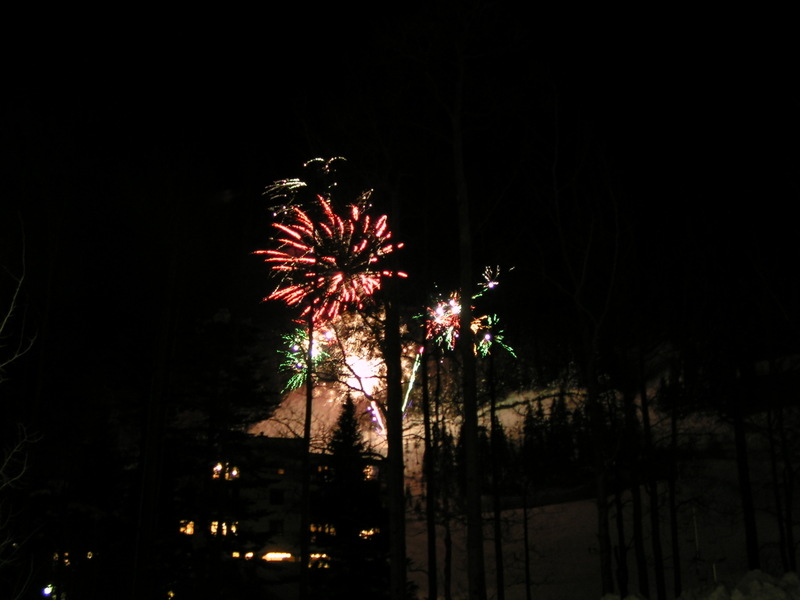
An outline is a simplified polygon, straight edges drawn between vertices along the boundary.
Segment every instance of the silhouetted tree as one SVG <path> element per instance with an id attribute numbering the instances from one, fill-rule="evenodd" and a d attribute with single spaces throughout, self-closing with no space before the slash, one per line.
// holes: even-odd
<path id="1" fill-rule="evenodd" d="M 329 460 L 330 472 L 319 493 L 317 517 L 333 526 L 332 533 L 318 543 L 328 548 L 331 559 L 330 572 L 322 573 L 317 583 L 321 586 L 317 592 L 333 599 L 343 599 L 356 597 L 387 598 L 391 596 L 388 587 L 388 556 L 389 542 L 386 528 L 388 524 L 380 478 L 367 468 L 370 464 L 352 399 L 348 397 L 343 406 L 329 445 Z M 373 463 L 370 468 L 381 468 Z"/>

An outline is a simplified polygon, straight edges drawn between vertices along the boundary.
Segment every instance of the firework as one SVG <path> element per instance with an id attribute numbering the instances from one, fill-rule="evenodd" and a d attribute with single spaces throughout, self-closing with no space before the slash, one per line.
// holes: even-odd
<path id="1" fill-rule="evenodd" d="M 278 352 L 284 357 L 279 366 L 279 370 L 290 375 L 283 392 L 294 390 L 306 383 L 309 369 L 307 369 L 309 342 L 308 329 L 304 327 L 298 327 L 291 332 L 282 336 L 286 347 Z M 311 356 L 312 370 L 317 373 L 330 357 L 330 341 L 332 335 L 330 331 L 315 330 L 312 342 Z"/>
<path id="2" fill-rule="evenodd" d="M 459 292 L 452 292 L 447 299 L 439 299 L 427 308 L 426 327 L 426 339 L 433 341 L 442 347 L 453 351 L 460 333 L 461 298 Z M 475 352 L 480 354 L 484 357 L 488 355 L 493 344 L 497 344 L 514 355 L 513 350 L 503 342 L 504 335 L 502 330 L 498 329 L 499 318 L 495 315 L 484 315 L 473 318 L 470 327 L 475 340 Z M 482 280 L 478 285 L 479 291 L 472 297 L 472 301 L 480 298 L 488 291 L 496 288 L 499 284 L 500 267 L 486 267 L 482 274 Z"/>
<path id="3" fill-rule="evenodd" d="M 426 338 L 433 341 L 443 347 L 451 350 L 455 348 L 456 341 L 459 335 L 461 305 L 459 293 L 453 291 L 447 299 L 437 301 L 427 308 L 426 331 Z"/>
<path id="4" fill-rule="evenodd" d="M 311 187 L 328 196 L 337 185 L 334 179 L 336 171 L 336 165 L 347 160 L 341 156 L 328 159 L 317 158 L 312 159 L 303 164 L 303 168 L 308 170 L 312 184 L 298 178 L 291 178 L 279 180 L 266 187 L 264 194 L 274 200 L 279 200 L 279 204 L 272 207 L 273 216 L 282 217 L 291 212 L 291 207 L 303 201 L 299 198 L 312 194 Z"/>
<path id="5" fill-rule="evenodd" d="M 291 306 L 303 306 L 301 316 L 309 315 L 318 323 L 331 320 L 348 308 L 361 309 L 375 292 L 380 289 L 382 278 L 395 275 L 405 277 L 405 273 L 380 269 L 378 262 L 403 244 L 392 244 L 386 215 L 374 218 L 369 213 L 369 192 L 365 192 L 348 209 L 347 215 L 343 217 L 334 212 L 330 199 L 320 195 L 316 199 L 322 216 L 317 221 L 305 210 L 297 206 L 285 207 L 292 220 L 286 224 L 277 222 L 273 225 L 281 234 L 276 240 L 279 248 L 255 252 L 266 256 L 265 262 L 270 263 L 274 271 L 283 275 L 280 285 L 265 300 L 280 300 Z"/>
<path id="6" fill-rule="evenodd" d="M 486 266 L 482 274 L 482 281 L 478 283 L 479 290 L 473 297 L 474 300 L 480 297 L 489 290 L 496 288 L 499 284 L 500 266 L 493 267 Z"/>
<path id="7" fill-rule="evenodd" d="M 414 386 L 416 375 L 422 362 L 424 351 L 424 346 L 417 347 L 417 349 L 413 363 L 411 367 L 407 383 L 402 406 L 402 411 L 404 415 L 409 406 L 410 406 L 411 392 Z"/>
<path id="8" fill-rule="evenodd" d="M 512 357 L 516 358 L 515 352 L 504 340 L 505 336 L 503 330 L 499 328 L 499 317 L 496 315 L 487 315 L 473 321 L 473 325 L 472 330 L 475 337 L 475 351 L 485 358 L 491 353 L 492 347 L 495 345 L 507 351 Z"/>
<path id="9" fill-rule="evenodd" d="M 371 398 L 384 390 L 385 366 L 372 326 L 359 313 L 347 312 L 332 321 L 314 329 L 311 355 L 313 371 L 317 380 L 341 384 L 355 398 Z M 307 327 L 299 327 L 283 337 L 286 346 L 278 352 L 284 357 L 279 369 L 290 376 L 284 391 L 296 389 L 306 382 L 309 341 Z"/>

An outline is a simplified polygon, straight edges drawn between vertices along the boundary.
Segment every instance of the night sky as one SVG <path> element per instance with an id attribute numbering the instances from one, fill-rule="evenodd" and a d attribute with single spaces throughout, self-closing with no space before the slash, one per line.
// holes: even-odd
<path id="1" fill-rule="evenodd" d="M 455 287 L 458 263 L 456 211 L 448 114 L 455 83 L 453 35 L 464 13 L 441 7 L 386 15 L 322 12 L 206 17 L 198 28 L 177 20 L 151 25 L 152 16 L 138 15 L 102 28 L 43 26 L 4 54 L 0 120 L 0 265 L 19 275 L 24 249 L 26 277 L 12 334 L 38 335 L 30 354 L 8 368 L 0 395 L 4 410 L 42 433 L 48 448 L 97 444 L 92 427 L 135 437 L 137 428 L 125 420 L 149 393 L 162 349 L 180 344 L 222 308 L 267 329 L 286 315 L 260 300 L 274 288 L 254 251 L 269 244 L 270 216 L 263 188 L 279 178 L 302 176 L 301 163 L 313 157 L 346 156 L 354 182 L 374 189 L 377 209 L 392 213 L 395 236 L 407 245 L 397 256 L 410 277 L 408 304 L 424 301 L 419 290 Z M 765 306 L 786 329 L 773 342 L 796 350 L 798 149 L 797 42 L 785 33 L 786 15 L 621 14 L 615 15 L 522 15 L 495 4 L 470 23 L 464 95 L 465 155 L 470 186 L 476 279 L 483 264 L 512 267 L 496 305 L 507 317 L 508 336 L 519 346 L 554 335 L 547 317 L 564 299 L 541 289 L 543 272 L 557 280 L 565 275 L 555 258 L 551 202 L 554 166 L 574 211 L 565 224 L 578 244 L 589 233 L 590 213 L 608 223 L 610 205 L 617 206 L 624 260 L 617 291 L 621 307 L 638 305 L 657 330 L 666 331 L 682 297 L 693 315 L 713 314 L 730 305 Z M 608 247 L 600 247 L 594 284 L 602 290 Z M 10 281 L 2 280 L 0 308 L 4 308 Z"/>

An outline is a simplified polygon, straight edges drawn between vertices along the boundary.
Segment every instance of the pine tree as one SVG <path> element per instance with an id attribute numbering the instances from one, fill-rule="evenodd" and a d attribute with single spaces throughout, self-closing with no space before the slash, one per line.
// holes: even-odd
<path id="1" fill-rule="evenodd" d="M 331 457 L 331 465 L 334 471 L 333 479 L 337 484 L 348 485 L 357 484 L 363 480 L 363 472 L 365 464 L 366 447 L 363 441 L 359 426 L 354 403 L 349 395 L 341 412 L 329 446 Z"/>
<path id="2" fill-rule="evenodd" d="M 316 543 L 331 556 L 331 568 L 319 579 L 328 598 L 347 598 L 360 597 L 385 598 L 388 585 L 387 536 L 387 518 L 381 486 L 376 467 L 369 459 L 369 454 L 362 437 L 354 403 L 349 396 L 344 405 L 329 445 L 329 475 L 323 483 L 320 492 L 320 502 L 314 503 L 319 509 L 313 521 L 328 524 L 328 535 L 317 535 Z"/>

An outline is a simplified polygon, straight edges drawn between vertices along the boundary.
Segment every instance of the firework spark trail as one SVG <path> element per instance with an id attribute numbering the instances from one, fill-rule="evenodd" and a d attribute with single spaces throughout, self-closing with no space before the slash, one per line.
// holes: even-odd
<path id="1" fill-rule="evenodd" d="M 293 219 L 289 224 L 273 223 L 274 227 L 280 232 L 277 249 L 259 250 L 256 254 L 266 255 L 265 262 L 270 263 L 274 271 L 285 275 L 277 288 L 265 300 L 282 300 L 289 306 L 302 305 L 301 317 L 311 315 L 315 322 L 320 323 L 333 319 L 349 308 L 362 309 L 372 295 L 381 288 L 381 278 L 395 276 L 406 277 L 406 273 L 377 268 L 377 263 L 384 257 L 403 245 L 390 243 L 391 236 L 385 214 L 374 219 L 368 214 L 370 192 L 366 192 L 353 204 L 349 206 L 349 214 L 343 218 L 334 212 L 330 199 L 317 195 L 317 201 L 323 217 L 317 222 L 302 208 L 293 205 L 287 208 Z"/>
<path id="2" fill-rule="evenodd" d="M 424 351 L 424 346 L 420 346 L 417 350 L 410 372 L 403 401 L 402 410 L 404 415 L 410 404 L 410 397 L 415 381 L 417 372 L 421 364 Z"/>

